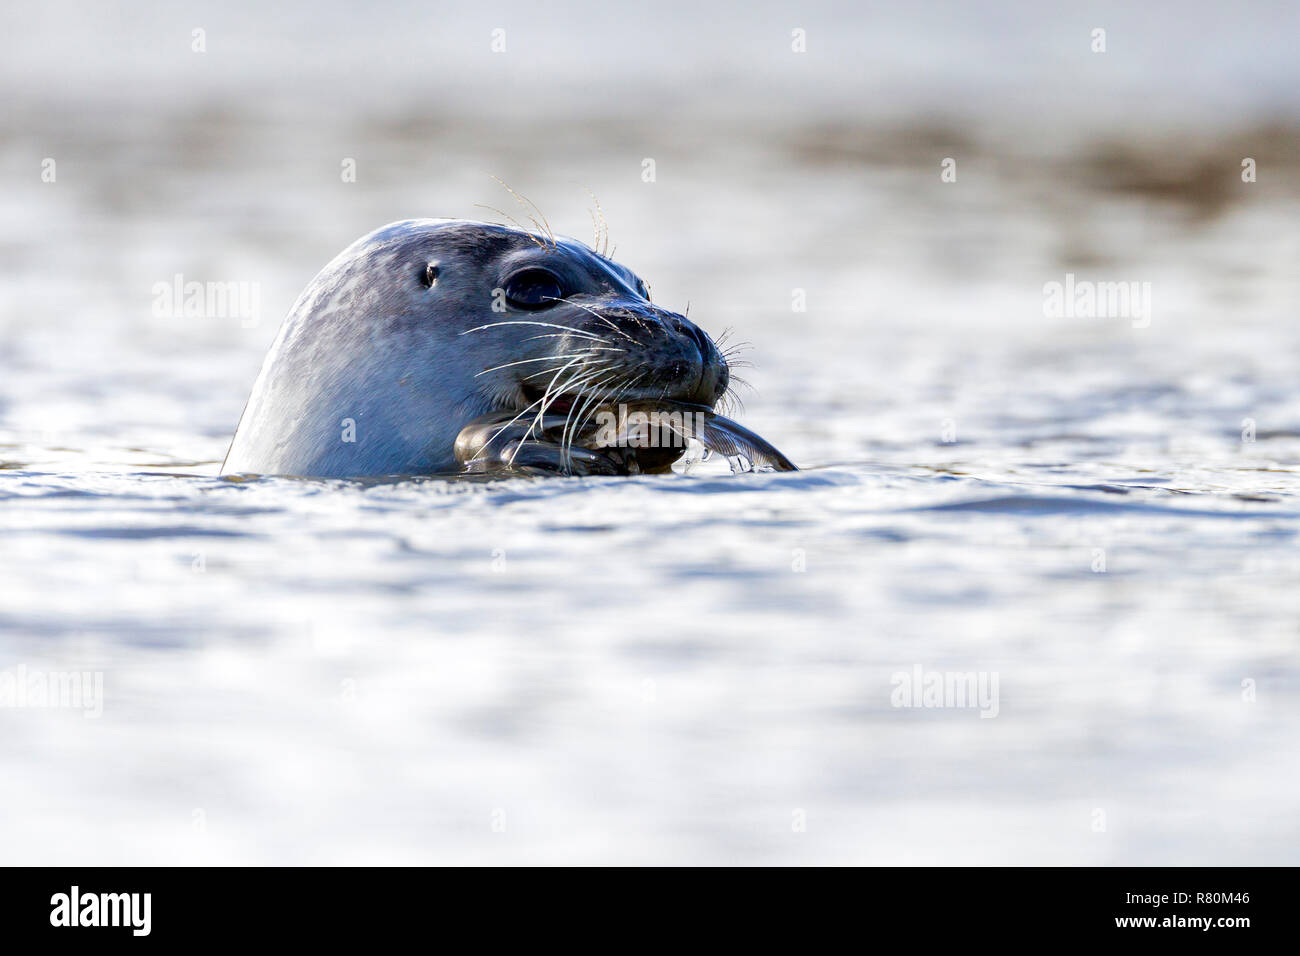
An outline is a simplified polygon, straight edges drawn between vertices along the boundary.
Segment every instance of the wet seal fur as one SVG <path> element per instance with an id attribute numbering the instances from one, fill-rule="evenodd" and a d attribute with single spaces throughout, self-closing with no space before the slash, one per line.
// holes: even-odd
<path id="1" fill-rule="evenodd" d="M 668 400 L 713 408 L 729 388 L 729 362 L 712 339 L 684 316 L 650 303 L 647 286 L 634 273 L 579 242 L 481 222 L 422 219 L 392 223 L 352 243 L 310 282 L 290 311 L 264 361 L 222 467 L 222 475 L 251 473 L 327 477 L 455 474 L 462 468 L 455 455 L 456 438 L 468 423 L 489 414 L 518 413 L 520 422 L 551 413 L 581 418 L 601 403 Z M 663 471 L 681 452 L 676 452 L 655 467 Z M 579 461 L 564 471 L 585 473 Z"/>

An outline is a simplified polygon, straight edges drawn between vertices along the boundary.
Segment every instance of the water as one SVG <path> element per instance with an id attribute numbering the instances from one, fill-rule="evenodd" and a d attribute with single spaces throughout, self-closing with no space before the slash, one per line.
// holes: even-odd
<path id="1" fill-rule="evenodd" d="M 631 100 L 593 102 L 584 72 L 523 48 L 499 77 L 462 45 L 456 67 L 486 78 L 476 100 L 433 62 L 408 86 L 391 66 L 370 87 L 348 65 L 396 35 L 345 21 L 312 35 L 298 80 L 276 58 L 288 35 L 246 14 L 210 21 L 211 51 L 197 64 L 187 49 L 190 25 L 148 8 L 129 24 L 33 25 L 67 64 L 48 86 L 20 80 L 21 44 L 7 67 L 0 321 L 0 672 L 102 672 L 102 716 L 67 708 L 0 708 L 0 859 L 10 863 L 684 862 L 717 863 L 1295 863 L 1298 852 L 1300 391 L 1297 387 L 1300 131 L 1276 93 L 1291 66 L 1261 57 L 1260 97 L 1229 113 L 1202 88 L 1199 119 L 1077 87 L 1045 57 L 1031 77 L 1074 92 L 1077 111 L 1044 109 L 1007 93 L 1015 68 L 953 53 L 944 69 L 996 74 L 960 103 L 922 83 L 912 112 L 878 89 L 910 89 L 905 57 L 874 79 L 845 57 L 800 80 L 783 58 L 762 78 L 733 67 L 725 97 L 658 99 L 678 74 L 654 58 L 629 80 L 601 42 L 596 63 Z M 706 329 L 751 342 L 741 420 L 804 467 L 798 474 L 731 474 L 718 456 L 684 476 L 502 482 L 219 480 L 218 466 L 277 322 L 312 273 L 355 237 L 390 219 L 429 215 L 493 218 L 479 203 L 516 212 L 488 172 L 530 195 L 561 233 L 590 235 L 588 187 L 608 216 L 617 256 Z M 1043 285 L 1067 278 L 1150 283 L 1148 314 L 1071 318 L 1045 315 Z M 153 287 L 176 276 L 256 285 L 259 315 L 156 316 Z M 997 675 L 997 709 L 893 707 L 896 676 L 922 671 Z M 1221 75 L 1239 76 L 1260 30 L 1245 29 L 1219 54 Z M 113 64 L 113 82 L 78 79 L 78 61 Z M 1112 62 L 1124 77 L 1154 77 L 1119 46 Z M 698 71 L 720 40 L 686 43 Z M 1259 182 L 1240 182 L 1241 157 L 1259 161 Z M 957 158 L 957 182 L 940 182 L 940 159 Z M 539 107 L 538 76 L 563 91 Z M 39 181 L 45 156 L 57 159 L 57 182 Z M 339 178 L 346 157 L 357 159 L 356 183 Z"/>

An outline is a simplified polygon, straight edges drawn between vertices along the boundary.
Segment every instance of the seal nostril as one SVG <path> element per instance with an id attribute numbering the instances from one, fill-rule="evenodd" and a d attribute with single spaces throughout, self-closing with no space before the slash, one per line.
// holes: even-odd
<path id="1" fill-rule="evenodd" d="M 700 351 L 702 358 L 707 358 L 710 350 L 710 343 L 706 335 L 696 326 L 692 324 L 689 327 L 690 335 Z"/>
<path id="2" fill-rule="evenodd" d="M 711 350 L 711 342 L 699 327 L 686 320 L 678 319 L 675 323 L 675 330 L 688 338 L 696 345 L 702 359 L 707 360 Z"/>

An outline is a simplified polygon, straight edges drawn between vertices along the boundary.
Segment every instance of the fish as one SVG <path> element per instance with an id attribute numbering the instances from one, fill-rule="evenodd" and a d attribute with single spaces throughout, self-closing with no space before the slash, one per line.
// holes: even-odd
<path id="1" fill-rule="evenodd" d="M 683 454 L 690 440 L 698 441 L 707 453 L 724 455 L 734 473 L 751 470 L 798 471 L 797 466 L 771 443 L 743 425 L 703 405 L 661 400 L 598 407 L 576 424 L 570 415 L 556 413 L 522 417 L 510 410 L 492 412 L 472 420 L 459 434 L 455 443 L 455 457 L 467 473 L 502 475 L 582 474 L 591 475 L 665 474 Z"/>

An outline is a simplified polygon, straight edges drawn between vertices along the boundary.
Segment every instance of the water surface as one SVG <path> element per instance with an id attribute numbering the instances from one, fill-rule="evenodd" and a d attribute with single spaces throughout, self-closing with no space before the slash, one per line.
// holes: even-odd
<path id="1" fill-rule="evenodd" d="M 1200 41 L 1120 18 L 1112 73 L 1041 50 L 1073 49 L 1052 18 L 962 24 L 983 46 L 948 35 L 871 75 L 848 43 L 800 73 L 789 57 L 785 14 L 766 8 L 736 35 L 708 31 L 676 7 L 664 40 L 635 71 L 596 60 L 621 97 L 600 99 L 570 57 L 535 52 L 519 29 L 520 57 L 495 62 L 452 37 L 493 25 L 454 17 L 434 42 L 457 51 L 456 68 L 358 70 L 396 31 L 311 18 L 298 80 L 282 66 L 295 23 L 190 11 L 91 24 L 118 47 L 57 19 L 38 30 L 63 65 L 48 85 L 9 76 L 0 237 L 7 269 L 0 285 L 0 669 L 102 672 L 103 710 L 0 708 L 0 859 L 14 863 L 690 862 L 709 863 L 1295 863 L 1298 848 L 1300 430 L 1297 130 L 1278 84 L 1260 81 L 1250 109 L 1226 109 L 1189 74 L 1181 105 L 1200 103 L 1198 119 L 1144 101 L 1178 82 L 1135 59 L 1134 44 L 1233 78 L 1253 59 L 1239 28 L 1213 63 L 1175 53 Z M 531 195 L 559 232 L 590 236 L 588 187 L 600 198 L 619 258 L 651 282 L 656 299 L 752 344 L 742 420 L 804 466 L 803 472 L 501 482 L 220 480 L 218 466 L 276 324 L 314 272 L 355 237 L 387 221 L 416 216 L 495 217 L 478 203 L 516 211 L 489 172 Z M 894 676 L 914 670 L 998 675 L 998 712 L 893 707 Z M 1151 283 L 1149 315 L 1055 318 L 1044 313 L 1044 284 L 1078 279 Z M 259 315 L 157 316 L 153 287 L 174 278 L 256 283 Z M 873 37 L 934 37 L 934 27 L 877 23 L 828 7 L 809 22 Z M 714 65 L 723 75 L 715 97 L 684 96 L 678 79 Z M 191 18 L 211 30 L 206 61 L 187 52 Z M 1286 78 L 1290 62 L 1259 54 L 1258 75 Z M 112 65 L 108 74 L 78 73 L 77 57 Z M 1241 157 L 1259 161 L 1258 182 L 1240 181 Z M 481 90 L 443 87 L 472 68 Z M 57 158 L 57 182 L 41 183 L 39 160 Z M 980 81 L 946 92 L 944 70 Z M 942 158 L 957 159 L 957 182 L 940 181 Z"/>

